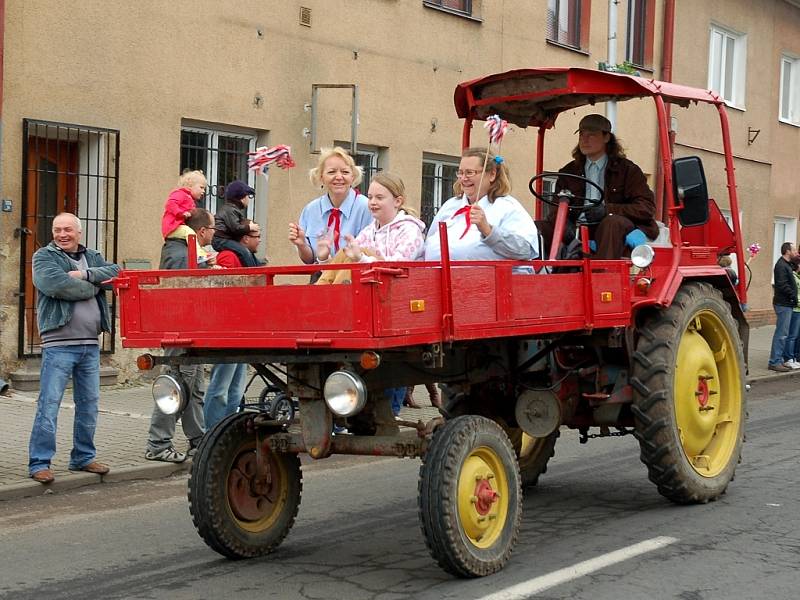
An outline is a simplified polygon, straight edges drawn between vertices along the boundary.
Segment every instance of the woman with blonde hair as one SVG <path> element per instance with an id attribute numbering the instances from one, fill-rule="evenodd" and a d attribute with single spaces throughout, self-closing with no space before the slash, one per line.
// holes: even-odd
<path id="1" fill-rule="evenodd" d="M 289 224 L 289 241 L 296 246 L 301 260 L 308 265 L 318 262 L 316 248 L 320 239 L 328 239 L 334 254 L 345 245 L 345 235 L 355 236 L 373 220 L 367 207 L 367 198 L 353 189 L 361 182 L 362 176 L 361 170 L 355 163 L 352 157 L 341 147 L 322 149 L 317 166 L 309 172 L 312 183 L 321 187 L 323 194 L 306 205 L 302 211 L 298 222 Z"/>

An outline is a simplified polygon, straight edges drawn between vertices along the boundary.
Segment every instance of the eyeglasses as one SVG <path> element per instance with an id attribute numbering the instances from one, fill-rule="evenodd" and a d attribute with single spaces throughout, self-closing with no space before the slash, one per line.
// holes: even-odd
<path id="1" fill-rule="evenodd" d="M 456 173 L 457 177 L 466 177 L 468 178 L 473 177 L 481 173 L 483 171 L 479 170 L 469 169 L 459 170 Z"/>

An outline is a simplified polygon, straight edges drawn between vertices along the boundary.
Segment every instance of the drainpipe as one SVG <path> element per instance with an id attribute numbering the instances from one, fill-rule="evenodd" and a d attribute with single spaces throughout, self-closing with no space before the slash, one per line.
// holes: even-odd
<path id="1" fill-rule="evenodd" d="M 664 13 L 664 21 L 662 47 L 662 66 L 661 81 L 672 82 L 673 53 L 675 22 L 675 0 L 665 0 Z M 664 216 L 669 214 L 664 204 L 665 199 L 664 188 L 664 175 L 658 149 L 661 145 L 657 145 L 656 200 L 656 218 L 660 221 L 664 220 Z M 672 128 L 671 115 L 671 104 L 665 103 L 667 125 L 669 129 L 670 152 L 674 148 L 675 133 Z"/>
<path id="2" fill-rule="evenodd" d="M 617 6 L 620 0 L 609 0 L 608 19 L 608 34 L 607 57 L 607 63 L 611 68 L 617 64 L 617 24 L 618 16 Z M 606 101 L 606 116 L 609 120 L 612 127 L 612 131 L 616 131 L 616 124 L 617 104 L 615 100 Z"/>

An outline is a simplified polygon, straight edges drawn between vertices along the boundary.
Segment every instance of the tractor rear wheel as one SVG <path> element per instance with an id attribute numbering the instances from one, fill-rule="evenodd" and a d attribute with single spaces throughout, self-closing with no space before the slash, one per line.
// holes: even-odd
<path id="1" fill-rule="evenodd" d="M 294 523 L 301 497 L 302 477 L 299 458 L 294 454 L 276 453 L 266 449 L 261 456 L 263 470 L 259 473 L 255 430 L 252 426 L 253 413 L 239 413 L 226 418 L 205 435 L 193 462 L 188 485 L 188 498 L 193 522 L 199 534 L 211 548 L 224 556 L 234 559 L 249 558 L 268 554 L 281 543 Z"/>
<path id="2" fill-rule="evenodd" d="M 641 327 L 633 359 L 631 384 L 634 390 L 635 433 L 640 445 L 642 462 L 647 466 L 650 480 L 656 484 L 661 494 L 676 503 L 701 503 L 714 500 L 724 493 L 741 458 L 746 414 L 744 391 L 744 358 L 737 325 L 720 291 L 705 283 L 694 282 L 681 286 L 670 307 L 651 315 Z"/>
<path id="3" fill-rule="evenodd" d="M 465 415 L 448 421 L 436 431 L 420 470 L 419 495 L 419 515 L 422 531 L 431 555 L 445 571 L 460 577 L 475 577 L 489 575 L 501 569 L 508 560 L 518 536 L 522 509 L 520 479 L 515 453 L 507 436 L 498 424 L 482 416 Z"/>

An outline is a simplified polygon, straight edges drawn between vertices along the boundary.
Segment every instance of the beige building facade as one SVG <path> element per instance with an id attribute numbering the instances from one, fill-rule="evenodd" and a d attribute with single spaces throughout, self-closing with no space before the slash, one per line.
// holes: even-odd
<path id="1" fill-rule="evenodd" d="M 459 82 L 510 69 L 552 66 L 576 66 L 594 69 L 608 60 L 609 2 L 605 0 L 357 0 L 114 2 L 101 1 L 0 0 L 4 11 L 0 175 L 0 378 L 39 354 L 29 262 L 34 249 L 49 242 L 49 223 L 57 212 L 70 209 L 84 219 L 85 242 L 126 267 L 156 266 L 161 246 L 160 222 L 164 201 L 183 168 L 201 168 L 209 175 L 208 207 L 213 211 L 225 183 L 246 177 L 256 188 L 253 216 L 266 230 L 264 251 L 272 264 L 295 264 L 298 258 L 286 238 L 288 224 L 319 191 L 307 179 L 320 147 L 351 143 L 355 107 L 358 159 L 368 173 L 387 168 L 404 178 L 411 202 L 429 216 L 448 195 L 461 147 L 461 125 L 453 109 L 453 91 Z M 754 316 L 770 314 L 773 243 L 796 239 L 799 198 L 795 182 L 800 148 L 800 3 L 786 0 L 621 0 L 616 3 L 616 64 L 629 59 L 644 77 L 664 77 L 664 31 L 674 4 L 673 82 L 699 87 L 717 86 L 731 97 L 729 111 L 746 244 L 759 241 L 764 249 L 754 262 L 750 304 Z M 698 154 L 703 158 L 713 194 L 727 208 L 718 119 L 713 111 L 675 109 L 677 155 Z M 632 100 L 617 107 L 616 130 L 629 154 L 656 184 L 656 139 L 653 103 Z M 535 131 L 511 128 L 501 150 L 511 169 L 515 196 L 533 211 L 527 184 L 535 169 Z M 288 171 L 272 168 L 269 178 L 246 172 L 246 152 L 260 145 L 290 144 L 298 167 Z M 556 169 L 568 160 L 581 111 L 562 115 L 548 140 L 545 168 Z M 475 127 L 472 143 L 485 143 L 485 130 Z M 130 363 L 127 353 L 116 352 L 116 364 Z M 109 337 L 104 346 L 110 355 L 115 341 Z"/>

